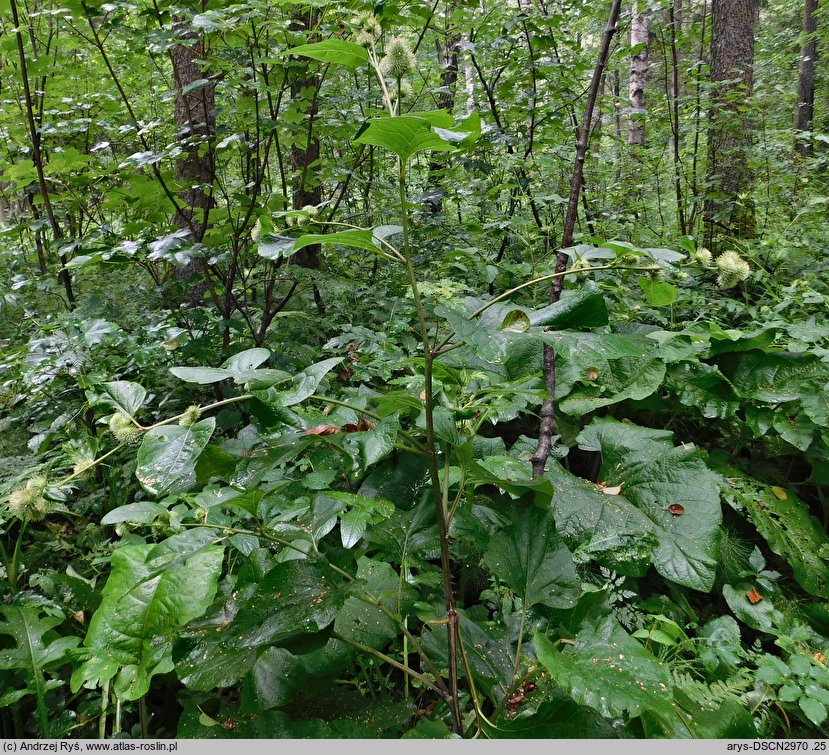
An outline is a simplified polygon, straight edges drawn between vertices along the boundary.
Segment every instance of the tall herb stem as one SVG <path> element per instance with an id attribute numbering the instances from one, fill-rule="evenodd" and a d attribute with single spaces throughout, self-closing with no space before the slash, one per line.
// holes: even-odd
<path id="1" fill-rule="evenodd" d="M 401 222 L 403 230 L 403 249 L 406 270 L 416 309 L 419 333 L 424 357 L 424 407 L 426 430 L 426 449 L 429 459 L 429 469 L 440 540 L 441 567 L 442 571 L 448 635 L 448 667 L 450 702 L 454 732 L 462 734 L 462 725 L 458 694 L 458 667 L 457 650 L 458 616 L 454 603 L 454 590 L 452 581 L 447 514 L 443 499 L 434 429 L 433 363 L 435 355 L 431 347 L 424 306 L 420 296 L 417 278 L 412 261 L 406 185 L 405 163 L 399 159 L 398 182 L 401 210 Z"/>

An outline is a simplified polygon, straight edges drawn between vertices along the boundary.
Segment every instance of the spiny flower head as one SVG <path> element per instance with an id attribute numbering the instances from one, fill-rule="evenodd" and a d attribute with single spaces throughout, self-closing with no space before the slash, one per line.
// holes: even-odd
<path id="1" fill-rule="evenodd" d="M 135 425 L 129 416 L 123 412 L 118 412 L 113 414 L 109 421 L 109 429 L 115 437 L 118 442 L 124 444 L 129 444 L 137 441 L 140 436 L 141 432 Z"/>
<path id="2" fill-rule="evenodd" d="M 43 476 L 36 476 L 29 479 L 24 486 L 16 489 L 9 494 L 6 506 L 9 512 L 19 518 L 34 521 L 41 521 L 49 512 L 51 507 L 43 494 L 47 484 L 47 479 Z"/>
<path id="3" fill-rule="evenodd" d="M 83 474 L 87 471 L 92 467 L 94 463 L 94 459 L 86 457 L 77 460 L 73 467 L 72 474 L 79 476 Z"/>
<path id="4" fill-rule="evenodd" d="M 182 415 L 179 421 L 179 425 L 187 428 L 191 427 L 197 423 L 201 414 L 201 407 L 197 405 L 190 405 Z"/>
<path id="5" fill-rule="evenodd" d="M 383 73 L 392 78 L 401 78 L 416 67 L 416 58 L 408 41 L 399 37 L 392 37 L 386 45 L 385 55 L 380 62 L 380 66 Z"/>
<path id="6" fill-rule="evenodd" d="M 720 273 L 717 279 L 717 285 L 723 288 L 732 288 L 749 277 L 751 269 L 747 261 L 742 258 L 736 251 L 730 250 L 724 252 L 718 256 L 715 262 L 716 266 Z"/>
<path id="7" fill-rule="evenodd" d="M 380 23 L 374 14 L 369 11 L 364 11 L 356 15 L 351 21 L 352 25 L 357 28 L 355 40 L 358 44 L 365 46 L 370 46 L 382 35 L 382 29 Z"/>
<path id="8" fill-rule="evenodd" d="M 709 266 L 713 260 L 713 256 L 710 250 L 704 247 L 700 247 L 692 253 L 692 260 L 696 263 L 702 266 Z"/>

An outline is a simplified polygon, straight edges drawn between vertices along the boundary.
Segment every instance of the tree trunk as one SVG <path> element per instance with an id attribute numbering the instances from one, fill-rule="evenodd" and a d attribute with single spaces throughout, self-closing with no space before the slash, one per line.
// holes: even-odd
<path id="1" fill-rule="evenodd" d="M 464 82 L 466 94 L 466 112 L 469 116 L 475 109 L 474 82 L 474 70 L 468 52 L 464 56 Z M 461 38 L 461 45 L 465 51 L 470 42 L 468 34 L 464 33 Z"/>
<path id="2" fill-rule="evenodd" d="M 562 249 L 572 246 L 583 179 L 583 168 L 589 145 L 593 113 L 601 80 L 608 62 L 611 40 L 615 33 L 622 0 L 612 0 L 608 18 L 603 34 L 598 57 L 589 88 L 581 125 L 578 131 L 575 162 L 572 173 L 570 189 L 561 242 Z M 552 438 L 555 420 L 554 415 L 556 388 L 556 354 L 552 345 L 545 343 L 543 349 L 543 374 L 548 396 L 544 399 L 539 413 L 540 425 L 538 445 L 531 459 L 533 479 L 543 476 L 552 446 Z M 550 303 L 559 302 L 563 288 L 563 277 L 569 258 L 565 252 L 559 251 L 556 256 L 556 273 L 563 274 L 552 282 L 550 292 Z"/>
<path id="3" fill-rule="evenodd" d="M 666 76 L 670 81 L 670 89 L 669 108 L 672 142 L 672 153 L 674 169 L 674 184 L 677 209 L 677 219 L 680 235 L 686 235 L 687 229 L 682 183 L 683 179 L 681 144 L 680 111 L 679 102 L 681 85 L 680 78 L 679 51 L 677 41 L 678 24 L 676 7 L 680 0 L 675 0 L 674 4 L 669 8 L 670 34 L 670 48 L 671 54 L 670 73 L 666 62 Z"/>
<path id="4" fill-rule="evenodd" d="M 454 111 L 456 83 L 458 78 L 458 50 L 461 39 L 459 34 L 447 35 L 443 45 L 436 41 L 437 52 L 442 71 L 441 78 L 441 85 L 437 100 L 438 108 L 447 110 L 450 114 Z M 441 167 L 441 160 L 434 156 L 429 164 L 429 194 L 426 201 L 429 212 L 435 214 L 441 211 L 444 194 L 437 175 Z"/>
<path id="5" fill-rule="evenodd" d="M 630 43 L 632 50 L 630 61 L 629 92 L 630 102 L 628 129 L 628 144 L 634 146 L 644 146 L 646 138 L 645 120 L 646 116 L 646 104 L 645 91 L 649 68 L 649 28 L 647 12 L 640 9 L 642 3 L 633 3 L 630 33 Z"/>
<path id="6" fill-rule="evenodd" d="M 43 155 L 41 149 L 42 137 L 40 127 L 35 117 L 34 102 L 30 85 L 27 60 L 24 46 L 21 21 L 16 0 L 11 0 L 10 3 L 20 71 L 24 94 L 25 115 L 29 133 L 32 157 L 37 175 L 41 201 L 44 207 L 52 233 L 53 241 L 58 250 L 61 267 L 57 277 L 63 284 L 69 309 L 74 309 L 76 301 L 70 273 L 67 264 L 68 260 L 66 254 L 59 249 L 64 237 L 53 207 L 45 176 Z M 44 259 L 39 253 L 39 263 L 42 270 L 44 266 Z"/>
<path id="7" fill-rule="evenodd" d="M 303 65 L 291 82 L 291 97 L 294 102 L 301 102 L 307 117 L 306 123 L 294 138 L 290 154 L 293 172 L 292 191 L 292 208 L 297 211 L 307 206 L 318 206 L 322 201 L 322 187 L 318 178 L 317 164 L 320 156 L 320 144 L 314 128 L 318 105 L 317 101 L 320 83 L 319 75 L 311 73 L 307 65 Z M 291 25 L 291 30 L 299 34 L 311 32 L 317 24 L 317 11 L 304 9 L 300 6 L 295 12 Z M 320 245 L 311 245 L 294 254 L 291 259 L 292 263 L 307 268 L 320 269 Z M 308 42 L 315 41 L 309 38 Z"/>
<path id="8" fill-rule="evenodd" d="M 185 206 L 176 218 L 179 226 L 189 230 L 193 242 L 201 243 L 208 228 L 215 169 L 212 141 L 216 131 L 215 110 L 215 84 L 211 82 L 203 83 L 207 78 L 198 61 L 204 57 L 204 40 L 192 32 L 185 32 L 179 25 L 183 40 L 171 48 L 170 55 L 175 85 L 174 118 L 179 129 L 177 137 L 185 151 L 176 164 L 176 178 L 182 188 L 181 196 Z M 176 277 L 187 281 L 199 275 L 209 276 L 204 259 L 194 259 L 178 271 Z M 206 280 L 200 280 L 192 285 L 186 295 L 191 307 L 200 305 L 208 288 Z"/>
<path id="9" fill-rule="evenodd" d="M 622 153 L 623 135 L 622 126 L 620 74 L 618 70 L 614 68 L 611 72 L 611 89 L 613 100 L 613 119 L 615 135 L 614 146 L 614 180 L 618 184 L 622 181 Z"/>
<path id="10" fill-rule="evenodd" d="M 817 58 L 817 18 L 818 0 L 804 0 L 803 29 L 803 38 L 800 56 L 798 87 L 798 100 L 796 109 L 795 128 L 795 149 L 804 156 L 810 156 L 813 152 L 813 145 L 810 135 L 814 112 L 815 77 Z"/>
<path id="11" fill-rule="evenodd" d="M 175 121 L 179 128 L 178 137 L 185 149 L 184 156 L 176 163 L 177 179 L 185 187 L 182 193 L 194 240 L 201 242 L 207 229 L 209 212 L 212 202 L 212 186 L 214 178 L 214 157 L 210 142 L 215 135 L 216 128 L 215 113 L 215 85 L 211 82 L 198 85 L 207 78 L 198 61 L 204 57 L 204 41 L 189 31 L 184 36 L 185 41 L 194 40 L 191 45 L 183 42 L 174 46 L 171 51 L 171 56 L 175 85 Z"/>
<path id="12" fill-rule="evenodd" d="M 752 178 L 749 160 L 753 126 L 747 104 L 753 90 L 754 39 L 759 12 L 758 0 L 713 0 L 713 20 L 711 76 L 714 87 L 709 113 L 709 186 L 705 212 L 708 244 L 711 244 L 718 228 L 737 238 L 752 238 L 756 232 L 754 204 L 750 197 Z"/>
<path id="13" fill-rule="evenodd" d="M 682 34 L 683 30 L 684 14 L 684 5 L 683 0 L 673 0 L 669 10 L 669 17 L 671 29 L 672 41 L 672 45 L 675 50 L 675 66 L 676 72 L 672 85 L 672 94 L 675 100 L 679 100 L 684 95 L 684 83 L 682 74 L 683 68 L 681 64 L 683 56 Z"/>

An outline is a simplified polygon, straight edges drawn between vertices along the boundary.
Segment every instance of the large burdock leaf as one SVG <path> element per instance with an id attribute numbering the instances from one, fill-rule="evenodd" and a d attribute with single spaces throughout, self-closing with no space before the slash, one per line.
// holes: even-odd
<path id="1" fill-rule="evenodd" d="M 211 417 L 200 421 L 189 427 L 171 425 L 154 428 L 145 434 L 137 456 L 138 462 L 136 476 L 145 488 L 152 494 L 157 496 L 184 492 L 190 489 L 196 482 L 196 463 L 199 456 L 206 446 L 215 428 L 215 418 Z"/>
<path id="2" fill-rule="evenodd" d="M 509 632 L 504 625 L 494 622 L 477 622 L 462 610 L 459 610 L 459 627 L 470 671 L 477 688 L 496 704 L 500 703 L 507 694 L 514 679 L 514 650 Z M 447 655 L 448 644 L 446 624 L 429 626 L 428 632 L 424 632 L 423 649 L 439 666 L 445 666 L 448 660 Z M 466 669 L 462 666 L 462 673 L 466 677 Z"/>
<path id="3" fill-rule="evenodd" d="M 245 373 L 254 370 L 263 364 L 270 357 L 270 350 L 261 348 L 251 348 L 233 355 L 222 364 L 222 368 L 234 373 Z"/>
<path id="4" fill-rule="evenodd" d="M 804 384 L 801 399 L 801 403 L 804 411 L 812 422 L 822 427 L 829 427 L 829 388 L 826 384 L 820 385 L 815 382 Z"/>
<path id="5" fill-rule="evenodd" d="M 573 475 L 557 463 L 550 463 L 546 476 L 553 484 L 555 491 L 552 508 L 559 534 L 574 548 L 574 558 L 579 563 L 593 560 L 624 575 L 641 577 L 652 561 L 653 553 L 659 542 L 658 531 L 651 521 L 622 495 L 607 495 L 591 483 Z"/>
<path id="6" fill-rule="evenodd" d="M 258 583 L 237 584 L 227 599 L 217 600 L 207 616 L 187 628 L 187 640 L 177 647 L 176 670 L 180 680 L 190 689 L 205 691 L 230 686 L 242 679 L 247 704 L 261 710 L 286 701 L 311 676 L 317 678 L 342 671 L 355 656 L 356 651 L 330 634 L 350 638 L 381 650 L 396 635 L 396 625 L 376 607 L 351 595 L 363 589 L 375 599 L 381 599 L 390 612 L 409 607 L 412 601 L 407 589 L 401 589 L 399 576 L 388 563 L 363 558 L 358 560 L 356 580 L 350 584 L 343 581 L 325 564 L 293 559 L 276 566 Z M 296 655 L 284 645 L 301 651 Z M 323 647 L 312 647 L 326 641 Z"/>
<path id="7" fill-rule="evenodd" d="M 201 384 L 210 384 L 232 378 L 236 384 L 241 384 L 256 380 L 265 380 L 274 383 L 287 380 L 290 376 L 286 373 L 277 370 L 257 369 L 270 357 L 270 352 L 263 348 L 253 348 L 238 353 L 227 359 L 219 368 L 209 367 L 173 367 L 169 369 L 173 375 L 186 382 Z"/>
<path id="8" fill-rule="evenodd" d="M 480 318 L 470 319 L 466 313 L 454 307 L 441 305 L 435 308 L 435 314 L 445 319 L 453 332 L 457 341 L 463 341 L 468 345 L 475 355 L 492 364 L 498 364 L 503 362 L 506 356 L 507 350 L 511 343 L 522 338 L 520 334 L 506 330 L 501 330 L 499 326 L 504 319 L 495 322 Z M 505 310 L 504 317 L 508 314 L 510 310 Z"/>
<path id="9" fill-rule="evenodd" d="M 200 384 L 212 384 L 233 376 L 229 371 L 220 368 L 204 367 L 173 367 L 169 369 L 173 375 L 186 382 Z"/>
<path id="10" fill-rule="evenodd" d="M 667 306 L 673 303 L 679 295 L 679 289 L 665 281 L 661 281 L 646 277 L 638 277 L 637 281 L 646 299 L 652 306 L 659 307 Z"/>
<path id="11" fill-rule="evenodd" d="M 663 382 L 666 371 L 665 365 L 661 360 L 645 357 L 641 358 L 623 358 L 609 362 L 605 371 L 597 371 L 597 384 L 593 386 L 586 386 L 572 393 L 560 402 L 561 411 L 567 414 L 580 416 L 600 408 L 629 399 L 638 400 L 646 398 L 655 392 Z M 586 373 L 589 377 L 592 373 L 588 366 Z"/>
<path id="12" fill-rule="evenodd" d="M 768 353 L 754 349 L 743 353 L 728 354 L 720 358 L 720 369 L 730 380 L 735 389 L 742 397 L 772 403 L 780 403 L 800 399 L 804 392 L 804 385 L 810 380 L 824 386 L 829 380 L 829 366 L 813 354 L 781 352 Z"/>
<path id="13" fill-rule="evenodd" d="M 111 381 L 103 384 L 112 401 L 119 409 L 133 417 L 145 401 L 147 396 L 147 391 L 140 385 L 136 383 L 128 381 Z"/>
<path id="14" fill-rule="evenodd" d="M 103 590 L 103 600 L 92 618 L 84 643 L 90 650 L 90 658 L 72 674 L 71 690 L 105 684 L 117 674 L 115 692 L 121 700 L 135 700 L 147 693 L 153 675 L 173 670 L 172 647 L 180 628 L 206 611 L 214 597 L 223 562 L 223 547 L 176 536 L 160 545 L 131 545 L 115 549 L 112 558 L 112 571 Z"/>
<path id="15" fill-rule="evenodd" d="M 674 582 L 699 590 L 708 591 L 712 587 L 716 569 L 718 534 L 722 516 L 720 501 L 721 478 L 707 467 L 696 448 L 684 444 L 675 448 L 670 432 L 645 428 L 609 419 L 595 419 L 578 437 L 579 446 L 585 450 L 601 452 L 602 458 L 601 481 L 609 488 L 621 485 L 619 500 L 625 500 L 637 508 L 650 522 L 650 530 L 656 535 L 658 542 L 652 557 L 654 566 L 661 575 Z"/>
<path id="16" fill-rule="evenodd" d="M 542 339 L 556 349 L 557 377 L 557 394 L 561 397 L 559 409 L 566 414 L 580 415 L 628 399 L 640 400 L 650 395 L 659 388 L 665 377 L 665 363 L 658 356 L 655 343 L 645 337 L 634 335 L 568 332 L 569 330 L 543 334 Z"/>
<path id="17" fill-rule="evenodd" d="M 584 288 L 563 294 L 560 300 L 541 309 L 527 311 L 532 326 L 543 326 L 556 330 L 598 327 L 607 324 L 609 315 L 606 303 L 600 290 L 593 284 L 587 284 Z"/>
<path id="18" fill-rule="evenodd" d="M 542 604 L 561 609 L 572 608 L 576 603 L 581 592 L 581 581 L 578 576 L 570 552 L 557 535 L 553 518 L 550 512 L 531 505 L 522 505 L 515 502 L 510 513 L 511 524 L 492 537 L 484 558 L 486 564 L 497 578 L 507 584 L 524 602 L 525 607 Z"/>
<path id="19" fill-rule="evenodd" d="M 684 361 L 669 368 L 666 382 L 669 389 L 674 392 L 682 405 L 697 407 L 704 417 L 714 419 L 725 419 L 734 415 L 740 406 L 740 402 L 728 380 L 721 374 L 717 367 L 696 361 Z"/>
<path id="20" fill-rule="evenodd" d="M 247 600 L 242 605 L 232 624 L 228 627 L 222 642 L 225 646 L 232 649 L 256 648 L 288 642 L 302 635 L 320 632 L 333 623 L 338 611 L 350 594 L 349 586 L 328 567 L 304 560 L 291 560 L 279 564 L 266 574 Z"/>

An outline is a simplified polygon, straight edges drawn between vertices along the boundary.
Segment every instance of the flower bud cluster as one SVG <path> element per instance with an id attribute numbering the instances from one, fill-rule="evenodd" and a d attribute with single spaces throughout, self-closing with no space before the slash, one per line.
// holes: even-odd
<path id="1" fill-rule="evenodd" d="M 179 421 L 179 425 L 186 428 L 192 427 L 194 425 L 198 422 L 201 414 L 201 407 L 197 405 L 190 405 L 182 415 Z"/>
<path id="2" fill-rule="evenodd" d="M 387 76 L 394 79 L 400 79 L 408 73 L 416 68 L 416 59 L 413 51 L 408 41 L 399 37 L 393 37 L 387 42 L 385 50 L 385 54 L 380 63 L 381 71 Z"/>
<path id="3" fill-rule="evenodd" d="M 141 431 L 127 414 L 123 412 L 118 412 L 113 414 L 109 421 L 109 427 L 110 431 L 119 443 L 126 444 L 130 444 L 136 442 L 141 435 Z"/>
<path id="4" fill-rule="evenodd" d="M 749 263 L 745 260 L 735 251 L 726 251 L 717 257 L 715 264 L 719 271 L 719 275 L 717 279 L 717 285 L 723 288 L 732 288 L 749 277 L 751 270 Z"/>
<path id="5" fill-rule="evenodd" d="M 25 485 L 11 492 L 8 497 L 6 507 L 11 514 L 21 519 L 33 521 L 40 521 L 50 512 L 51 506 L 45 497 L 44 492 L 47 485 L 47 479 L 43 476 L 36 476 L 29 479 Z"/>
<path id="6" fill-rule="evenodd" d="M 713 260 L 713 256 L 710 250 L 704 247 L 699 247 L 691 254 L 692 261 L 701 266 L 705 267 L 710 265 Z"/>
<path id="7" fill-rule="evenodd" d="M 373 13 L 367 11 L 357 14 L 351 21 L 352 25 L 356 27 L 355 40 L 358 44 L 368 47 L 372 45 L 378 40 L 382 33 L 382 29 L 379 21 Z"/>

